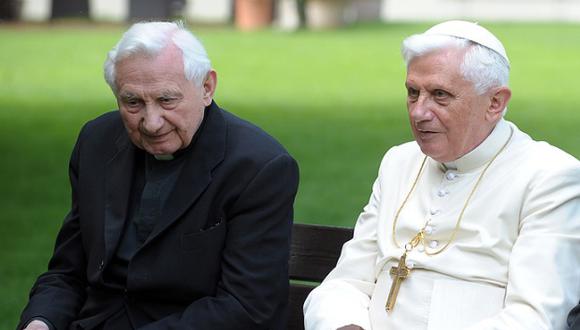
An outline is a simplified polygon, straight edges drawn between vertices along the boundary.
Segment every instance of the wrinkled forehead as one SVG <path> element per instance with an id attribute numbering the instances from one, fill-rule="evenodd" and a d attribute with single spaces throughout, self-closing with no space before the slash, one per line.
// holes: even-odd
<path id="1" fill-rule="evenodd" d="M 147 74 L 164 76 L 171 75 L 177 75 L 185 77 L 184 65 L 181 50 L 175 46 L 168 46 L 156 54 L 142 53 L 135 53 L 122 59 L 115 64 L 117 72 L 116 80 L 123 79 L 123 75 L 132 74 Z"/>
<path id="2" fill-rule="evenodd" d="M 473 83 L 465 78 L 462 69 L 463 57 L 467 50 L 460 48 L 448 48 L 433 51 L 416 57 L 412 59 L 408 66 L 405 81 L 405 86 L 417 88 L 421 87 L 429 89 L 442 89 L 459 93 L 459 91 L 474 89 Z"/>

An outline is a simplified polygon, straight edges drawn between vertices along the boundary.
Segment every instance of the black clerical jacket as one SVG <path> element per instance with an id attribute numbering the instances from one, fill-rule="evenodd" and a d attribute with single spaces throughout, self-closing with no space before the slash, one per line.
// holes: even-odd
<path id="1" fill-rule="evenodd" d="M 197 133 L 176 183 L 152 232 L 130 261 L 127 272 L 127 280 L 123 289 L 110 287 L 102 278 L 120 242 L 127 215 L 136 148 L 129 139 L 118 112 L 108 113 L 88 123 L 83 127 L 71 156 L 69 172 L 72 189 L 72 206 L 60 230 L 48 271 L 40 276 L 31 291 L 29 302 L 22 314 L 19 328 L 35 317 L 44 317 L 58 329 L 92 329 L 114 312 L 124 308 L 134 327 L 146 329 L 285 329 L 286 323 L 285 310 L 288 292 L 287 266 L 294 198 L 298 181 L 298 165 L 281 145 L 260 129 L 221 109 L 214 102 L 207 109 L 203 125 Z"/>

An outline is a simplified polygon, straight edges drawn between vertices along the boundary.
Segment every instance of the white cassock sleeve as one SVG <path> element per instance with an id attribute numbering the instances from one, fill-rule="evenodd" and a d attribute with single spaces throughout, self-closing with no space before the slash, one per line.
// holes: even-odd
<path id="1" fill-rule="evenodd" d="M 380 193 L 380 183 L 378 178 L 374 184 L 370 200 L 356 222 L 353 239 L 344 244 L 337 266 L 326 278 L 321 285 L 314 289 L 305 301 L 304 308 L 305 330 L 329 330 L 352 324 L 357 325 L 367 330 L 371 329 L 369 314 L 370 297 L 373 291 L 375 283 L 374 269 L 378 251 L 376 232 L 377 212 Z"/>
<path id="2" fill-rule="evenodd" d="M 496 315 L 471 326 L 466 330 L 506 330 L 553 329 L 560 330 L 567 329 L 566 317 L 570 309 L 577 304 L 580 291 L 580 171 L 576 163 L 572 166 L 558 171 L 540 172 L 527 189 L 528 195 L 524 200 L 521 211 L 519 234 L 510 256 L 508 281 L 506 289 L 505 307 Z M 554 163 L 554 167 L 562 167 Z"/>

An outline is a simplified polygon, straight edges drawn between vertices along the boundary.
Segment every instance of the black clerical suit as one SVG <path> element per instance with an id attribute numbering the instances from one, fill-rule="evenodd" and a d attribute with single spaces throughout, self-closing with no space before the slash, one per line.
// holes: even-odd
<path id="1" fill-rule="evenodd" d="M 135 170 L 140 151 L 130 141 L 118 112 L 108 113 L 88 123 L 83 127 L 72 154 L 69 168 L 72 191 L 72 206 L 58 235 L 54 254 L 50 261 L 48 271 L 39 277 L 30 293 L 30 300 L 22 314 L 19 329 L 38 316 L 47 320 L 57 329 L 134 328 L 145 329 L 286 329 L 285 310 L 288 292 L 287 266 L 294 198 L 297 189 L 298 171 L 296 163 L 280 144 L 260 129 L 221 109 L 213 102 L 205 111 L 205 117 L 190 146 L 182 151 L 183 163 L 157 219 L 143 242 L 133 247 L 135 251 L 125 265 L 111 262 L 119 259 L 119 248 L 126 239 L 135 192 Z M 121 270 L 122 276 L 111 276 L 114 266 Z"/>

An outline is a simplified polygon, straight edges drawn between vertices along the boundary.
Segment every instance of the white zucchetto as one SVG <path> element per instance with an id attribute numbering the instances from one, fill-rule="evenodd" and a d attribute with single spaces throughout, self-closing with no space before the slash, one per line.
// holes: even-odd
<path id="1" fill-rule="evenodd" d="M 451 21 L 447 21 L 436 25 L 427 30 L 424 34 L 429 35 L 443 35 L 452 36 L 469 40 L 486 47 L 494 51 L 503 57 L 509 65 L 509 60 L 503 44 L 489 31 L 476 23 L 458 20 L 453 20 Z"/>

